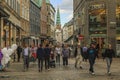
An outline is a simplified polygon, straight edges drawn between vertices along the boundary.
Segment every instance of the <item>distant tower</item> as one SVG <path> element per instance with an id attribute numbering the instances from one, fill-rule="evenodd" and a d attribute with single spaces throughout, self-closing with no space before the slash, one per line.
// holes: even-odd
<path id="1" fill-rule="evenodd" d="M 60 12 L 58 7 L 57 11 L 56 24 L 56 29 L 60 29 L 59 30 L 61 29 L 61 25 L 60 16 Z"/>
<path id="2" fill-rule="evenodd" d="M 58 43 L 62 43 L 62 32 L 61 34 L 62 30 L 61 32 L 61 27 L 60 14 L 59 8 L 57 9 L 56 22 L 56 27 L 55 36 L 56 40 Z"/>

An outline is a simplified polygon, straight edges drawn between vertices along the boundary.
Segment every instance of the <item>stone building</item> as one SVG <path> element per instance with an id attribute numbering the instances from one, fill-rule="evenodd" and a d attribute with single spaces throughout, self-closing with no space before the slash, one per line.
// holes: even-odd
<path id="1" fill-rule="evenodd" d="M 46 0 L 47 8 L 47 34 L 48 40 L 52 43 L 54 43 L 55 39 L 55 12 L 56 12 L 54 7 L 53 6 L 50 2 L 49 0 Z"/>
<path id="2" fill-rule="evenodd" d="M 73 45 L 73 39 L 74 41 L 73 32 L 74 28 L 73 27 L 73 20 L 72 18 L 69 22 L 65 23 L 65 24 L 62 29 L 63 31 L 63 42 L 65 43 L 69 43 L 67 44 Z"/>
<path id="3" fill-rule="evenodd" d="M 21 21 L 21 27 L 23 30 L 21 34 L 21 37 L 22 45 L 31 43 L 29 42 L 30 28 L 30 20 L 29 22 L 30 16 L 29 14 L 30 10 L 30 0 L 20 0 L 20 14 L 21 18 L 20 23 Z"/>
<path id="4" fill-rule="evenodd" d="M 0 33 L 1 31 L 0 41 L 1 47 L 2 47 L 10 45 L 14 43 L 21 44 L 16 42 L 20 42 L 21 38 L 21 35 L 20 34 L 22 30 L 21 27 L 20 18 L 21 20 L 20 15 L 20 0 L 0 0 L 0 7 L 2 11 L 0 11 Z"/>
<path id="5" fill-rule="evenodd" d="M 40 38 L 39 40 L 40 34 L 40 7 L 37 1 L 36 3 L 34 0 L 30 0 L 30 37 L 29 42 L 30 40 L 30 45 L 36 45 L 40 44 Z"/>
<path id="6" fill-rule="evenodd" d="M 76 28 L 74 28 L 77 33 L 76 33 L 75 37 L 76 35 L 80 36 L 78 35 L 82 35 L 84 36 L 84 40 L 82 40 L 83 45 L 84 44 L 88 44 L 92 42 L 96 42 L 94 43 L 99 44 L 99 48 L 102 49 L 104 46 L 105 45 L 109 43 L 112 44 L 113 47 L 116 51 L 116 43 L 119 43 L 120 41 L 120 0 L 73 0 L 74 4 L 74 27 Z M 80 30 L 78 31 L 76 31 L 76 30 Z"/>

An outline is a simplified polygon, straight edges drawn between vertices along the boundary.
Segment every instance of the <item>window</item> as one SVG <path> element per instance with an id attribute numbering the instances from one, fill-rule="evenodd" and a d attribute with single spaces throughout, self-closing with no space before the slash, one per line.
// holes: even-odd
<path id="1" fill-rule="evenodd" d="M 10 5 L 11 0 L 7 0 L 8 2 L 9 7 Z"/>
<path id="2" fill-rule="evenodd" d="M 10 5 L 12 8 L 13 4 L 13 0 L 10 0 Z"/>
<path id="3" fill-rule="evenodd" d="M 20 15 L 19 10 L 20 5 L 19 4 L 17 0 L 16 5 L 17 3 L 16 9 L 18 10 L 16 10 L 19 15 Z"/>

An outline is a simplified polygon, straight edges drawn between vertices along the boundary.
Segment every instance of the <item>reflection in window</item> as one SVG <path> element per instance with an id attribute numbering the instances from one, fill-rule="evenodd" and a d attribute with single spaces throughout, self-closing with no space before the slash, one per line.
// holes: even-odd
<path id="1" fill-rule="evenodd" d="M 118 4 L 116 10 L 116 15 L 117 27 L 120 27 L 120 4 Z"/>
<path id="2" fill-rule="evenodd" d="M 106 29 L 105 29 L 107 25 L 105 24 L 107 24 L 106 15 L 106 7 L 104 3 L 100 3 L 96 4 L 91 4 L 89 10 L 89 28 L 90 34 L 93 34 L 93 32 L 97 31 L 99 35 L 99 32 L 103 31 L 102 32 L 102 33 L 106 33 Z M 103 30 L 103 28 L 104 28 L 104 29 Z M 101 34 L 101 33 L 100 32 L 100 34 Z"/>

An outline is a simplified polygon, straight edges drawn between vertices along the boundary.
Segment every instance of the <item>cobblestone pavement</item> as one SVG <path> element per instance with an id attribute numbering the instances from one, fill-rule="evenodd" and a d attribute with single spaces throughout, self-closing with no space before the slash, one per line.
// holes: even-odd
<path id="1" fill-rule="evenodd" d="M 36 61 L 36 63 L 32 63 L 30 64 L 30 68 L 27 72 L 23 72 L 22 63 L 18 63 L 16 62 L 11 64 L 11 66 L 9 67 L 7 72 L 0 72 L 0 80 L 120 80 L 120 58 L 116 59 L 114 59 L 112 64 L 111 69 L 112 74 L 111 75 L 107 75 L 106 72 L 106 65 L 105 61 L 101 60 L 103 59 L 96 60 L 95 69 L 95 75 L 93 75 L 89 74 L 88 70 L 89 66 L 88 62 L 84 62 L 83 65 L 84 68 L 82 69 L 75 69 L 74 66 L 74 59 L 69 59 L 69 64 L 70 62 L 69 66 L 65 67 L 61 65 L 62 66 L 58 66 L 57 64 L 56 68 L 51 68 L 50 71 L 47 71 L 43 70 L 43 72 L 38 72 L 37 63 Z"/>

